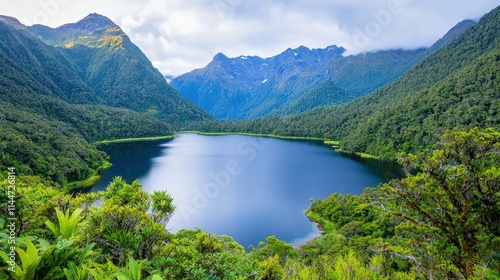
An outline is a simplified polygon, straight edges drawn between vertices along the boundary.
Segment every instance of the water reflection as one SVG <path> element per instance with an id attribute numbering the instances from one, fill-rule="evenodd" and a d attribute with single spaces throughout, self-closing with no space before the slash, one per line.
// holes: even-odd
<path id="1" fill-rule="evenodd" d="M 287 140 L 237 135 L 213 136 L 204 136 L 193 134 L 183 134 L 172 140 L 164 141 L 116 144 L 107 146 L 103 149 L 110 155 L 113 166 L 105 172 L 103 178 L 91 191 L 104 190 L 114 176 L 122 176 L 128 183 L 138 178 L 147 192 L 165 189 L 173 196 L 177 209 L 168 226 L 174 232 L 184 228 L 200 228 L 211 233 L 229 235 L 247 248 L 251 245 L 256 246 L 268 236 L 273 235 L 278 238 L 296 245 L 318 235 L 318 229 L 305 217 L 304 212 L 310 205 L 310 198 L 321 199 L 334 192 L 358 194 L 367 186 L 373 187 L 395 176 L 400 172 L 395 165 L 340 154 L 319 142 Z"/>

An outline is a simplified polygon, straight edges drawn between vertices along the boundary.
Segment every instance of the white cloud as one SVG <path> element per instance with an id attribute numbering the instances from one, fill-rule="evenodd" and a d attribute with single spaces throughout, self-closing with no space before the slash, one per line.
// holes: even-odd
<path id="1" fill-rule="evenodd" d="M 2 3 L 2 13 L 16 17 L 26 24 L 43 23 L 53 27 L 70 22 L 75 22 L 90 13 L 97 12 L 110 18 L 122 27 L 131 38 L 163 73 L 171 75 L 177 75 L 207 65 L 216 53 L 222 52 L 231 57 L 242 55 L 257 55 L 265 57 L 276 55 L 289 47 L 304 45 L 313 48 L 325 47 L 334 44 L 345 47 L 349 53 L 391 48 L 415 48 L 432 44 L 458 22 L 467 18 L 477 18 L 498 5 L 497 0 L 468 1 L 434 0 L 258 0 L 251 1 L 235 0 L 152 0 L 146 1 L 124 0 L 36 0 L 37 5 L 33 5 L 34 0 L 19 0 Z M 397 13 L 391 12 L 390 8 L 399 5 L 401 9 Z"/>

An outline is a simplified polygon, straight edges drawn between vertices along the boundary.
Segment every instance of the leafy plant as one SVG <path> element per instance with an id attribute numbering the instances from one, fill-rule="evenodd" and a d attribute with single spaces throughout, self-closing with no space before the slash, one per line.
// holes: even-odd
<path id="1" fill-rule="evenodd" d="M 59 208 L 55 209 L 58 221 L 58 225 L 54 225 L 50 220 L 46 221 L 46 225 L 54 235 L 57 240 L 60 237 L 67 239 L 73 238 L 78 232 L 76 231 L 78 230 L 77 226 L 81 219 L 81 214 L 83 210 L 81 209 L 76 209 L 70 217 L 68 208 L 64 214 Z"/>
<path id="2" fill-rule="evenodd" d="M 42 257 L 39 253 L 32 241 L 27 238 L 24 238 L 24 243 L 26 246 L 26 250 L 19 248 L 15 248 L 21 261 L 21 266 L 16 265 L 15 270 L 15 274 L 17 279 L 22 280 L 30 280 L 35 278 L 37 267 L 41 261 Z"/>

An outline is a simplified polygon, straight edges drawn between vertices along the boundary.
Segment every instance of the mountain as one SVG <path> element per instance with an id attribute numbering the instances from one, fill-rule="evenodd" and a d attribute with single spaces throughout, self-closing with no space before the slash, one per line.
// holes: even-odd
<path id="1" fill-rule="evenodd" d="M 234 58 L 230 58 L 220 53 L 205 67 L 177 77 L 171 81 L 171 85 L 187 98 L 195 103 L 217 118 L 228 119 L 241 119 L 263 115 L 279 107 L 281 103 L 291 101 L 302 92 L 308 90 L 315 82 L 320 81 L 329 63 L 333 58 L 340 57 L 345 50 L 336 46 L 331 46 L 324 49 L 311 49 L 301 46 L 295 49 L 288 49 L 276 56 L 267 58 L 261 58 L 257 56 L 242 56 Z"/>
<path id="2" fill-rule="evenodd" d="M 302 46 L 296 49 L 288 49 L 279 55 L 265 59 L 255 56 L 244 56 L 229 58 L 219 52 L 206 67 L 177 77 L 171 81 L 171 85 L 178 90 L 181 94 L 219 119 L 249 119 L 261 117 L 270 114 L 276 115 L 297 114 L 321 106 L 344 103 L 365 95 L 374 90 L 381 87 L 397 78 L 421 59 L 444 46 L 473 25 L 473 21 L 468 20 L 458 24 L 430 48 L 422 48 L 414 50 L 388 50 L 343 57 L 344 49 L 333 45 L 324 49 L 309 49 Z"/>
<path id="3" fill-rule="evenodd" d="M 394 80 L 407 70 L 425 55 L 427 50 L 423 48 L 415 50 L 388 50 L 336 58 L 331 61 L 328 67 L 324 80 L 313 85 L 311 89 L 305 92 L 296 99 L 279 109 L 270 113 L 277 115 L 295 114 L 305 112 L 320 106 L 339 104 L 345 103 L 357 98 L 363 96 L 380 87 Z M 304 103 L 307 99 L 307 106 L 297 106 L 296 103 Z"/>
<path id="4" fill-rule="evenodd" d="M 326 80 L 317 84 L 312 88 L 297 98 L 291 101 L 287 106 L 277 110 L 272 111 L 271 114 L 276 115 L 282 115 L 295 114 L 309 111 L 319 106 L 324 106 L 328 105 L 345 103 L 353 99 L 353 96 L 347 93 L 346 91 L 330 80 Z"/>
<path id="5" fill-rule="evenodd" d="M 387 85 L 363 97 L 345 104 L 320 108 L 298 115 L 282 117 L 266 117 L 261 119 L 239 123 L 226 122 L 222 128 L 212 127 L 212 131 L 219 129 L 237 131 L 246 131 L 284 135 L 321 137 L 340 141 L 341 149 L 357 152 L 363 152 L 393 160 L 398 152 L 421 152 L 432 147 L 446 130 L 468 130 L 474 127 L 484 128 L 489 127 L 500 129 L 500 56 L 500 6 L 489 13 L 482 17 L 480 21 L 441 49 L 424 58 L 400 77 Z"/>
<path id="6" fill-rule="evenodd" d="M 469 19 L 461 21 L 457 24 L 451 29 L 440 39 L 429 48 L 427 52 L 431 53 L 438 50 L 457 38 L 459 36 L 469 29 L 471 27 L 475 25 L 477 23 L 474 21 Z"/>
<path id="7" fill-rule="evenodd" d="M 107 139 L 165 135 L 173 132 L 173 126 L 154 117 L 129 110 L 99 105 L 100 97 L 81 77 L 77 63 L 62 49 L 47 45 L 29 33 L 28 29 L 12 18 L 0 17 L 0 92 L 0 167 L 5 170 L 9 167 L 14 167 L 21 175 L 35 175 L 65 185 L 70 182 L 86 179 L 99 173 L 105 163 L 105 154 L 97 150 L 92 142 Z"/>
<path id="8" fill-rule="evenodd" d="M 163 76 L 151 63 L 143 53 L 116 24 L 106 17 L 96 14 L 91 14 L 76 23 L 66 24 L 54 29 L 46 26 L 36 25 L 26 28 L 29 32 L 47 44 L 58 48 L 73 61 L 81 78 L 96 94 L 98 101 L 92 103 L 133 110 L 139 112 L 146 113 L 176 126 L 181 126 L 192 121 L 211 120 L 211 116 L 183 97 L 165 81 Z"/>

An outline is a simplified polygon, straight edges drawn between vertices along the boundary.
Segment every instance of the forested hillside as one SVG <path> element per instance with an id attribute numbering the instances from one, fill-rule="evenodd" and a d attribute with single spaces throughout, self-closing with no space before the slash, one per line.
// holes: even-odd
<path id="1" fill-rule="evenodd" d="M 374 90 L 383 86 L 397 78 L 421 59 L 443 47 L 476 23 L 471 20 L 466 20 L 458 24 L 430 48 L 422 48 L 414 50 L 387 50 L 355 55 L 343 56 L 344 48 L 335 46 L 331 46 L 324 49 L 309 49 L 302 46 L 295 49 L 288 49 L 282 53 L 268 58 L 262 58 L 255 56 L 244 56 L 229 58 L 219 53 L 205 68 L 195 70 L 173 79 L 171 83 L 181 94 L 219 119 L 252 119 L 270 114 L 275 115 L 298 114 L 322 106 L 345 103 L 369 93 Z"/>
<path id="2" fill-rule="evenodd" d="M 219 131 L 238 131 L 270 134 L 319 137 L 341 141 L 341 148 L 348 151 L 363 152 L 389 159 L 394 159 L 397 152 L 401 151 L 414 152 L 422 151 L 433 146 L 445 130 L 465 130 L 475 127 L 499 127 L 500 97 L 499 74 L 500 36 L 499 32 L 500 9 L 496 8 L 463 34 L 443 48 L 424 59 L 413 67 L 401 77 L 384 87 L 366 96 L 343 105 L 320 108 L 304 114 L 282 117 L 266 117 L 258 120 L 237 123 L 233 122 L 201 124 L 200 129 Z"/>
<path id="3" fill-rule="evenodd" d="M 12 28 L 0 21 L 0 93 L 0 149 L 0 164 L 2 168 L 13 167 L 27 175 L 36 175 L 62 184 L 87 178 L 96 174 L 105 161 L 105 154 L 99 151 L 90 143 L 100 140 L 133 137 L 166 135 L 174 132 L 172 126 L 150 116 L 140 114 L 130 110 L 106 107 L 102 105 L 91 105 L 87 103 L 99 103 L 99 97 L 80 77 L 75 65 L 67 55 L 55 48 L 48 46 L 31 36 L 28 32 Z"/>
<path id="4" fill-rule="evenodd" d="M 74 61 L 74 65 L 83 81 L 93 89 L 99 100 L 99 104 L 115 107 L 130 109 L 139 112 L 145 113 L 165 121 L 174 126 L 179 127 L 191 121 L 211 120 L 211 116 L 183 97 L 165 81 L 162 74 L 157 70 L 143 53 L 118 26 L 106 17 L 96 14 L 91 14 L 78 22 L 64 25 L 54 29 L 44 26 L 36 25 L 27 28 L 30 32 L 48 44 L 55 46 Z"/>

